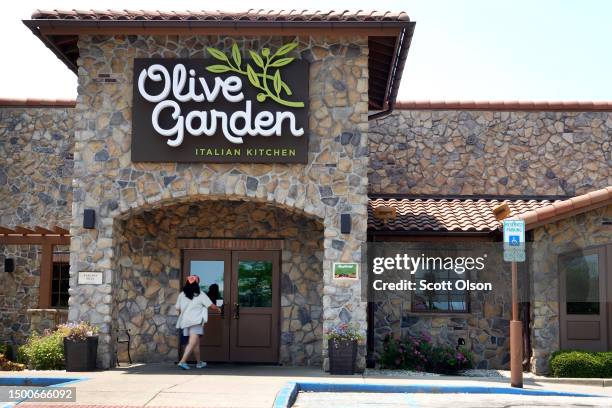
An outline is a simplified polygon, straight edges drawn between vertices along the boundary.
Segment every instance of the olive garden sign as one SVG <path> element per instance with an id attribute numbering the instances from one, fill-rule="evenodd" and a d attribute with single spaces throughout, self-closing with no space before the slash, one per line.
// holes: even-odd
<path id="1" fill-rule="evenodd" d="M 233 45 L 229 56 L 214 48 L 207 48 L 210 59 L 184 59 L 138 58 L 134 60 L 132 147 L 132 161 L 137 162 L 268 162 L 306 163 L 308 155 L 308 87 L 309 67 L 307 61 L 287 56 L 297 47 L 297 43 L 289 43 L 273 51 L 265 47 L 259 52 L 249 51 L 250 58 L 244 60 L 237 45 Z"/>

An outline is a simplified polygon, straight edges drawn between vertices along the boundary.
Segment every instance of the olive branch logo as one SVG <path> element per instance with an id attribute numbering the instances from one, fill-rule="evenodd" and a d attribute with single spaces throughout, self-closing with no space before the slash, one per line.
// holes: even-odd
<path id="1" fill-rule="evenodd" d="M 206 70 L 212 73 L 221 73 L 232 72 L 240 74 L 247 77 L 252 86 L 262 91 L 256 97 L 258 102 L 263 102 L 268 98 L 284 106 L 295 108 L 299 108 L 304 107 L 304 102 L 292 101 L 286 100 L 280 95 L 284 92 L 287 96 L 291 96 L 292 92 L 288 85 L 282 80 L 280 68 L 291 63 L 296 58 L 284 56 L 298 46 L 297 41 L 283 45 L 274 54 L 270 55 L 271 52 L 269 48 L 263 48 L 260 55 L 252 50 L 248 50 L 253 61 L 262 71 L 257 73 L 254 68 L 248 63 L 246 63 L 246 71 L 242 69 L 242 59 L 238 45 L 234 43 L 231 50 L 231 60 L 221 51 L 211 47 L 207 48 L 208 52 L 216 59 L 227 64 L 217 64 L 206 67 Z M 270 89 L 270 81 L 272 85 L 272 89 Z M 273 74 L 269 73 L 274 70 Z"/>

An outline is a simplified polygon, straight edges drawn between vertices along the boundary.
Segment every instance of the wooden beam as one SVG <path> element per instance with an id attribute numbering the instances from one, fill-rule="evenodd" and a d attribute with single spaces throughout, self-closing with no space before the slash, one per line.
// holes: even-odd
<path id="1" fill-rule="evenodd" d="M 61 227 L 57 226 L 56 225 L 53 229 L 54 232 L 60 235 L 69 235 L 69 231 Z"/>
<path id="2" fill-rule="evenodd" d="M 45 244 L 60 245 L 70 245 L 70 237 L 65 235 L 47 235 L 43 236 L 39 235 L 35 236 L 13 235 L 0 235 L 0 245 L 41 245 Z"/>
<path id="3" fill-rule="evenodd" d="M 76 44 L 78 41 L 78 36 L 74 35 L 70 36 L 64 36 L 50 37 L 50 41 L 51 39 L 56 45 L 61 47 L 62 46 L 68 44 Z"/>
<path id="4" fill-rule="evenodd" d="M 238 250 L 281 250 L 283 247 L 283 239 L 242 239 L 220 238 L 178 238 L 177 243 L 178 247 L 185 250 L 192 249 L 215 249 Z"/>
<path id="5" fill-rule="evenodd" d="M 36 233 L 43 235 L 54 234 L 54 232 L 53 231 L 42 227 L 36 226 L 34 229 Z"/>
<path id="6" fill-rule="evenodd" d="M 37 233 L 33 230 L 26 228 L 18 226 L 16 227 L 15 228 L 15 232 L 19 234 L 26 235 L 35 234 Z"/>
<path id="7" fill-rule="evenodd" d="M 46 243 L 42 245 L 42 250 L 40 268 L 39 300 L 39 308 L 47 308 L 51 306 L 51 285 L 53 265 L 53 244 Z"/>
<path id="8" fill-rule="evenodd" d="M 13 234 L 16 232 L 13 230 L 8 228 L 2 227 L 0 227 L 0 234 Z"/>

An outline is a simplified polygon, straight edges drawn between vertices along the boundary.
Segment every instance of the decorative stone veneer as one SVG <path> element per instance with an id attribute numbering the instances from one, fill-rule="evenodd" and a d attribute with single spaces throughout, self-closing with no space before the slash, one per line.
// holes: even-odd
<path id="1" fill-rule="evenodd" d="M 68 314 L 54 309 L 38 310 L 40 279 L 40 246 L 32 245 L 0 245 L 0 290 L 0 344 L 6 342 L 19 345 L 24 343 L 29 334 L 33 331 L 42 332 L 46 329 L 55 327 L 56 322 L 66 320 L 62 317 Z M 5 258 L 14 258 L 15 270 L 11 273 L 5 273 L 3 267 Z M 59 252 L 67 250 L 66 246 L 57 246 L 55 251 Z"/>
<path id="2" fill-rule="evenodd" d="M 122 283 L 118 252 L 120 235 L 114 221 L 134 209 L 151 209 L 178 202 L 208 199 L 240 199 L 270 203 L 317 219 L 324 225 L 323 258 L 323 328 L 327 330 L 344 319 L 355 323 L 364 334 L 366 329 L 366 304 L 360 300 L 360 283 L 332 281 L 331 270 L 333 261 L 361 261 L 361 244 L 366 241 L 368 147 L 367 96 L 367 39 L 363 37 L 339 38 L 299 38 L 299 46 L 293 55 L 310 60 L 310 111 L 309 160 L 307 165 L 225 164 L 133 164 L 130 158 L 133 57 L 205 57 L 205 47 L 212 46 L 228 50 L 234 39 L 211 36 L 128 36 L 102 37 L 82 36 L 79 40 L 79 92 L 75 115 L 75 172 L 72 226 L 70 320 L 87 319 L 101 326 L 99 352 L 101 368 L 114 364 L 114 347 L 112 336 L 119 312 L 117 298 Z M 265 46 L 277 47 L 293 38 L 267 37 L 235 37 L 243 54 L 250 48 Z M 77 271 L 104 271 L 104 284 L 97 286 L 77 285 Z M 96 230 L 86 230 L 80 227 L 84 208 L 96 208 Z M 352 214 L 352 230 L 350 234 L 340 234 L 340 213 Z M 363 369 L 365 362 L 365 344 L 359 347 L 358 367 Z M 324 343 L 322 356 L 326 368 L 326 347 Z"/>
<path id="3" fill-rule="evenodd" d="M 64 108 L 0 107 L 0 225 L 11 228 L 18 226 L 69 227 L 71 216 L 73 162 L 72 158 L 74 145 L 72 109 Z M 4 258 L 13 258 L 15 262 L 15 273 L 0 272 L 0 343 L 22 344 L 32 330 L 40 331 L 53 326 L 55 321 L 49 313 L 26 312 L 30 309 L 38 307 L 40 266 L 40 246 L 20 245 L 0 245 L 0 261 L 3 265 Z"/>
<path id="4" fill-rule="evenodd" d="M 609 223 L 612 218 L 612 206 L 608 206 L 534 229 L 534 258 L 532 265 L 531 293 L 533 297 L 532 310 L 532 329 L 531 338 L 532 348 L 531 371 L 537 374 L 543 375 L 548 373 L 548 364 L 551 353 L 560 349 L 559 316 L 559 273 L 557 261 L 560 254 L 571 252 L 591 246 L 612 244 L 612 229 Z"/>
<path id="5" fill-rule="evenodd" d="M 280 320 L 281 341 L 280 350 L 280 363 L 290 365 L 321 365 L 322 358 L 323 228 L 320 223 L 300 215 L 265 204 L 239 201 L 207 201 L 202 203 L 178 204 L 135 215 L 119 223 L 118 252 L 121 275 L 116 295 L 119 328 L 130 330 L 132 338 L 132 357 L 137 361 L 175 361 L 177 355 L 176 316 L 174 305 L 181 286 L 180 278 L 181 252 L 177 244 L 177 238 L 246 238 L 283 239 L 280 293 L 281 297 Z M 122 361 L 128 358 L 123 347 L 118 355 Z"/>
<path id="6" fill-rule="evenodd" d="M 30 331 L 30 320 L 27 313 L 28 309 L 37 307 L 40 271 L 39 263 L 40 257 L 37 246 L 21 245 L 0 245 L 2 252 L 0 259 L 3 268 L 5 258 L 13 258 L 15 262 L 15 271 L 11 273 L 0 272 L 0 343 L 7 342 L 14 344 L 23 344 Z"/>
<path id="7" fill-rule="evenodd" d="M 612 176 L 609 170 L 612 165 L 612 112 L 503 112 L 481 111 L 430 111 L 396 111 L 391 115 L 370 124 L 370 154 L 369 191 L 373 193 L 397 193 L 447 195 L 489 194 L 494 195 L 575 195 L 612 185 Z"/>
<path id="8" fill-rule="evenodd" d="M 73 163 L 72 159 L 74 147 L 72 109 L 66 108 L 0 108 L 0 225 L 11 227 L 21 225 L 50 227 L 58 225 L 67 229 L 70 224 L 71 214 Z"/>

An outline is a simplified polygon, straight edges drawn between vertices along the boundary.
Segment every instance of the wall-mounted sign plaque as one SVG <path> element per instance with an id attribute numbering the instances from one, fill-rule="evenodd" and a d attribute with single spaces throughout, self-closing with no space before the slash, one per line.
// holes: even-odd
<path id="1" fill-rule="evenodd" d="M 244 60 L 236 44 L 228 54 L 209 47 L 207 53 L 214 58 L 200 59 L 171 59 L 151 58 L 134 60 L 132 136 L 132 161 L 137 162 L 262 162 L 306 163 L 308 150 L 308 91 L 309 62 L 288 56 L 298 43 L 289 43 L 274 51 L 264 47 L 258 52 L 250 51 L 249 58 Z"/>
<path id="2" fill-rule="evenodd" d="M 78 284 L 81 285 L 90 284 L 95 285 L 99 285 L 103 283 L 103 272 L 87 271 L 78 272 Z"/>
<path id="3" fill-rule="evenodd" d="M 358 279 L 358 263 L 333 263 L 333 279 Z"/>

